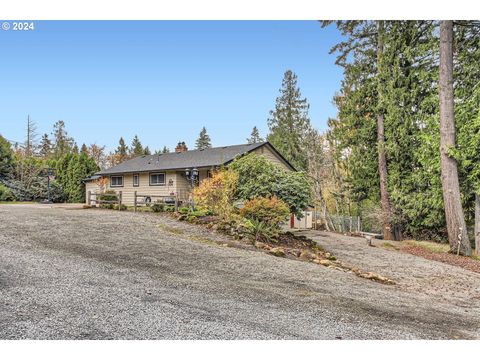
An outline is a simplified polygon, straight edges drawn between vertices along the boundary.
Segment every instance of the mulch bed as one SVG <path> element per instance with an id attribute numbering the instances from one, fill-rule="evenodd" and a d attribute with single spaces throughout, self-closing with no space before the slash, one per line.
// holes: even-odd
<path id="1" fill-rule="evenodd" d="M 480 273 L 480 261 L 468 257 L 462 256 L 458 256 L 454 254 L 450 253 L 439 253 L 433 252 L 429 250 L 419 246 L 405 246 L 400 249 L 405 252 L 431 260 L 437 261 L 449 264 L 454 266 L 458 266 L 471 271 L 475 272 Z"/>

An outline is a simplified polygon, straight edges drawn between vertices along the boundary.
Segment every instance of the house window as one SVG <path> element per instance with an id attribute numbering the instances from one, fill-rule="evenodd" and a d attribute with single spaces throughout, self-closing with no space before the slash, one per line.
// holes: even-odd
<path id="1" fill-rule="evenodd" d="M 138 187 L 139 185 L 139 174 L 133 174 L 133 185 L 134 187 Z"/>
<path id="2" fill-rule="evenodd" d="M 110 179 L 110 187 L 123 187 L 123 176 L 111 176 Z"/>
<path id="3" fill-rule="evenodd" d="M 165 185 L 165 173 L 150 173 L 150 186 L 163 185 Z"/>

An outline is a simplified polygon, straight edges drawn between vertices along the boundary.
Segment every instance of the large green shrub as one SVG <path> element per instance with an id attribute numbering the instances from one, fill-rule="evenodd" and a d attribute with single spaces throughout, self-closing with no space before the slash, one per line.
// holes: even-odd
<path id="1" fill-rule="evenodd" d="M 239 158 L 233 161 L 229 168 L 238 173 L 238 181 L 237 190 L 235 195 L 236 199 L 249 200 L 258 197 L 269 197 L 276 196 L 287 204 L 291 212 L 301 217 L 301 212 L 309 206 L 312 200 L 311 186 L 306 175 L 302 172 L 298 172 L 288 171 L 278 165 L 273 163 L 263 156 L 251 153 L 251 154 Z"/>
<path id="2" fill-rule="evenodd" d="M 165 211 L 165 203 L 161 202 L 156 202 L 152 204 L 150 208 L 152 212 L 161 212 Z"/>
<path id="3" fill-rule="evenodd" d="M 8 180 L 3 180 L 4 186 L 12 193 L 14 200 L 21 201 L 37 201 L 47 199 L 48 193 L 48 188 L 46 176 L 37 175 L 30 178 L 28 182 L 10 179 Z M 60 185 L 55 181 L 50 181 L 50 199 L 54 202 L 61 202 L 65 201 L 65 195 Z"/>
<path id="4" fill-rule="evenodd" d="M 5 178 L 10 177 L 11 173 L 13 169 L 14 161 L 13 151 L 11 149 L 10 143 L 4 138 L 0 134 L 0 178 Z"/>
<path id="5" fill-rule="evenodd" d="M 244 207 L 240 211 L 240 215 L 248 219 L 259 221 L 264 223 L 271 227 L 278 227 L 280 223 L 286 220 L 289 214 L 289 209 L 285 202 L 274 196 L 270 198 L 260 197 L 249 200 L 244 204 Z"/>
<path id="6" fill-rule="evenodd" d="M 0 201 L 14 201 L 15 199 L 15 197 L 11 189 L 2 184 L 0 184 Z"/>

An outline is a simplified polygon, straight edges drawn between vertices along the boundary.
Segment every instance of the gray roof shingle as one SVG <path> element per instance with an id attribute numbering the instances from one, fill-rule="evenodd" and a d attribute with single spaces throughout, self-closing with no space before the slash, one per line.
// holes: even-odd
<path id="1" fill-rule="evenodd" d="M 266 141 L 261 143 L 247 144 L 219 147 L 202 150 L 194 150 L 177 153 L 173 152 L 164 154 L 139 156 L 135 158 L 125 161 L 113 167 L 96 173 L 95 175 L 104 175 L 133 172 L 183 169 L 196 167 L 197 168 L 219 166 L 227 163 L 231 161 L 236 157 L 247 153 L 268 143 Z"/>

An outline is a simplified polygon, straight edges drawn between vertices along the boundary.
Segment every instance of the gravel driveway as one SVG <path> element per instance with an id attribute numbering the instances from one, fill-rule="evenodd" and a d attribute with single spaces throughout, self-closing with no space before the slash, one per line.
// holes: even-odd
<path id="1" fill-rule="evenodd" d="M 209 242 L 203 229 L 154 214 L 52 207 L 37 205 L 0 205 L 0 339 L 337 339 L 375 339 L 480 338 L 479 298 L 471 297 L 469 307 L 465 302 L 469 296 L 466 292 L 458 303 L 452 301 L 453 295 L 438 296 L 414 286 L 408 278 L 397 276 L 398 286 L 384 285 L 315 264 L 279 258 L 260 252 L 220 246 Z M 479 286 L 479 274 L 474 274 L 471 287 Z M 426 259 L 416 258 L 413 262 L 428 263 Z M 433 275 L 449 277 L 448 272 Z"/>

